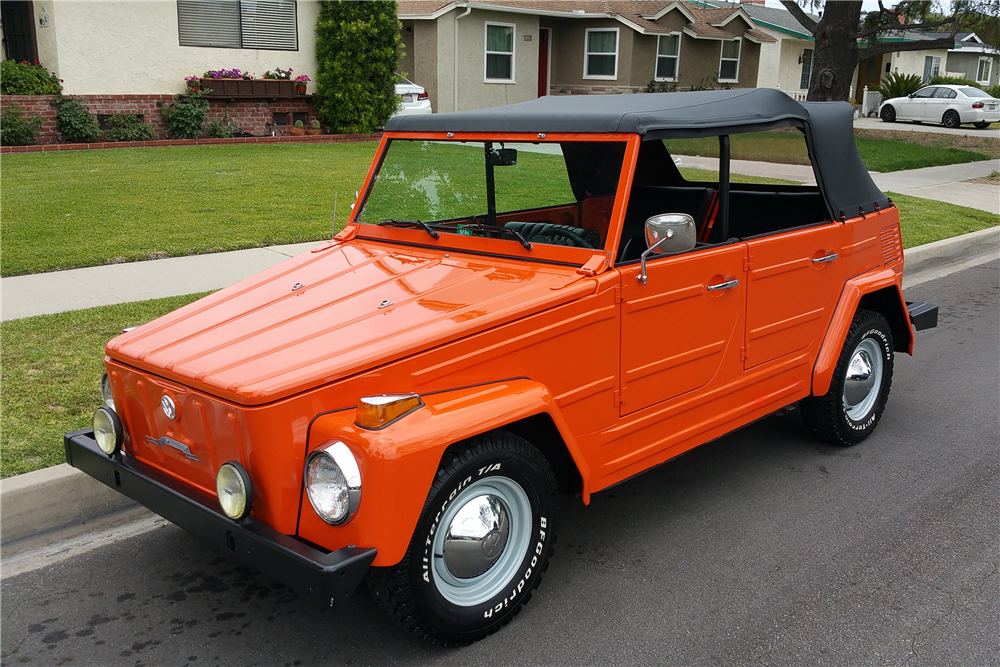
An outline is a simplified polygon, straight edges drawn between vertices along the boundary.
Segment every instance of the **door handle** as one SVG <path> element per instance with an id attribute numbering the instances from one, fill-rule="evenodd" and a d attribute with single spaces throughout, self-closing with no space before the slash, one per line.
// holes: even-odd
<path id="1" fill-rule="evenodd" d="M 815 258 L 811 260 L 814 263 L 826 263 L 831 262 L 838 259 L 839 255 L 836 253 L 832 253 L 820 258 Z"/>
<path id="2" fill-rule="evenodd" d="M 706 286 L 707 290 L 711 291 L 722 290 L 730 289 L 736 287 L 739 283 L 739 279 L 732 279 L 725 282 L 719 284 Z"/>

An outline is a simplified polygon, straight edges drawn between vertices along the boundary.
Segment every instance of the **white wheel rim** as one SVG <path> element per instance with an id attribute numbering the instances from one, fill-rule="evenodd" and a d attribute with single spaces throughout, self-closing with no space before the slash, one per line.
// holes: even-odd
<path id="1" fill-rule="evenodd" d="M 497 476 L 481 479 L 465 488 L 447 508 L 435 532 L 432 545 L 432 559 L 433 581 L 439 593 L 452 604 L 464 607 L 474 606 L 487 601 L 506 588 L 517 572 L 526 553 L 531 536 L 532 524 L 531 505 L 523 489 L 510 478 Z M 484 494 L 500 500 L 509 520 L 507 541 L 502 553 L 491 567 L 480 575 L 469 578 L 458 578 L 450 572 L 444 557 L 445 537 L 460 510 Z"/>

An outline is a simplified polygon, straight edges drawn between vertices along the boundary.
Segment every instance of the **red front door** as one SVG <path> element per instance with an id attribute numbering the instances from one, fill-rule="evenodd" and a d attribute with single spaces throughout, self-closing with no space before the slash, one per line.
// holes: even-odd
<path id="1" fill-rule="evenodd" d="M 539 97 L 548 95 L 548 64 L 549 42 L 550 29 L 540 28 L 539 33 L 538 73 L 538 87 L 537 92 Z"/>

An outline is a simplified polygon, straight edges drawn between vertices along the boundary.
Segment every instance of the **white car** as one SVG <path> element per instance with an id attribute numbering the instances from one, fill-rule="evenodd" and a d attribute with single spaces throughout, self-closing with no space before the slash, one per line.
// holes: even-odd
<path id="1" fill-rule="evenodd" d="M 906 97 L 893 98 L 883 102 L 879 109 L 879 115 L 882 120 L 889 123 L 899 120 L 940 123 L 949 128 L 956 128 L 963 124 L 973 124 L 976 128 L 984 129 L 994 122 L 1000 122 L 1000 101 L 981 90 L 970 86 L 954 85 L 935 85 L 925 87 Z"/>
<path id="2" fill-rule="evenodd" d="M 402 77 L 400 82 L 395 85 L 396 96 L 400 99 L 400 107 L 394 115 L 404 115 L 427 114 L 432 113 L 431 103 L 428 94 L 424 88 Z"/>

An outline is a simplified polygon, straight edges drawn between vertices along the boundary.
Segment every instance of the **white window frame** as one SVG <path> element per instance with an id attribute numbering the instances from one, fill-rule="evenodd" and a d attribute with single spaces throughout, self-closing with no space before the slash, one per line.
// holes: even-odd
<path id="1" fill-rule="evenodd" d="M 620 29 L 616 27 L 614 28 L 585 28 L 584 50 L 583 75 L 583 79 L 604 80 L 617 80 L 620 50 Z M 614 53 L 615 61 L 615 68 L 614 75 L 588 75 L 589 55 L 592 54 L 588 51 L 589 35 L 592 32 L 615 32 L 615 49 Z M 605 53 L 595 53 L 592 55 L 602 55 L 606 56 L 611 54 Z"/>
<path id="2" fill-rule="evenodd" d="M 682 33 L 678 32 L 672 32 L 667 35 L 659 35 L 657 39 L 656 58 L 654 65 L 654 81 L 675 82 L 679 79 L 679 68 L 682 37 Z M 676 58 L 675 77 L 659 77 L 655 75 L 657 71 L 660 58 Z M 659 49 L 660 39 L 674 36 L 678 37 L 677 56 L 664 56 L 659 53 Z"/>
<path id="3" fill-rule="evenodd" d="M 484 83 L 489 83 L 508 84 L 515 83 L 516 73 L 516 47 L 517 39 L 516 24 L 496 22 L 484 22 Z M 512 48 L 511 52 L 492 51 L 487 51 L 488 37 L 488 26 L 508 27 L 512 29 Z M 511 78 L 507 79 L 488 78 L 487 61 L 489 55 L 509 55 L 511 62 Z"/>
<path id="4" fill-rule="evenodd" d="M 925 85 L 929 84 L 932 79 L 940 75 L 941 67 L 941 56 L 925 56 L 925 70 L 927 63 L 927 59 L 930 59 L 930 67 L 929 76 L 926 80 L 922 79 L 922 83 Z"/>
<path id="5" fill-rule="evenodd" d="M 989 84 L 992 75 L 993 63 L 993 59 L 987 56 L 981 56 L 978 61 L 977 65 L 976 82 L 982 84 Z M 986 75 L 984 79 L 979 79 L 979 74 L 981 66 L 983 62 L 987 63 Z"/>
<path id="6" fill-rule="evenodd" d="M 742 38 L 738 37 L 733 40 L 724 40 L 720 41 L 719 79 L 717 80 L 721 83 L 738 83 L 739 72 L 741 56 L 742 56 Z M 722 79 L 722 64 L 723 60 L 732 61 L 732 58 L 723 58 L 724 44 L 729 41 L 734 41 L 738 43 L 738 54 L 735 59 L 736 65 L 736 73 L 735 78 L 729 79 Z"/>
<path id="7" fill-rule="evenodd" d="M 811 83 L 811 79 L 813 70 L 815 51 L 814 49 L 804 49 L 801 59 L 800 80 L 800 90 L 808 90 Z M 803 77 L 805 80 L 805 84 L 803 87 L 802 83 Z M 809 55 L 807 60 L 806 53 L 810 54 Z"/>

